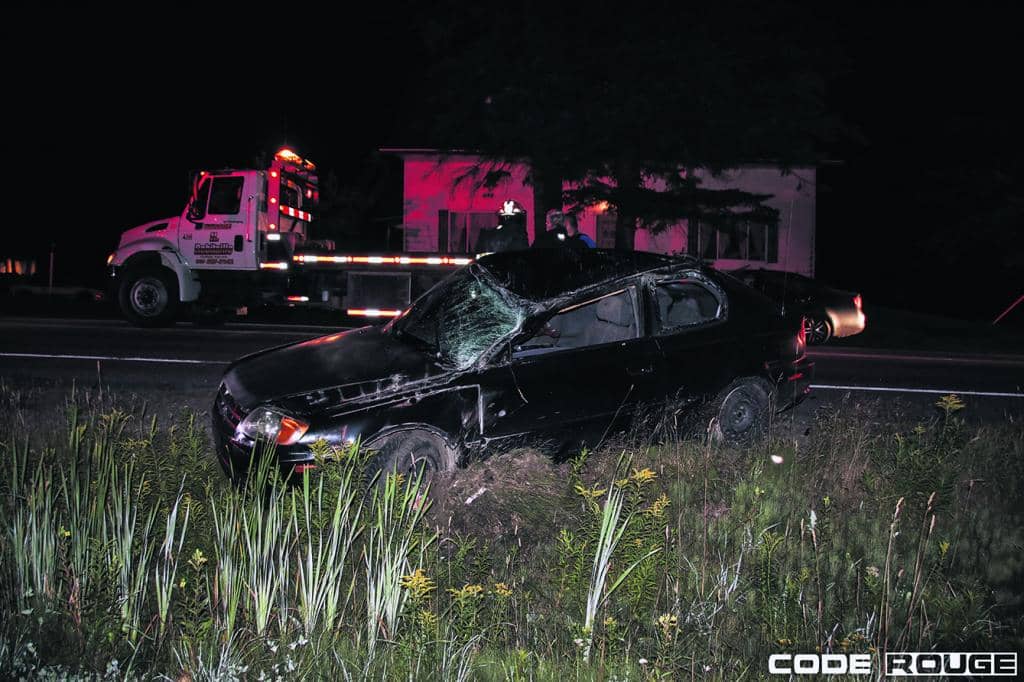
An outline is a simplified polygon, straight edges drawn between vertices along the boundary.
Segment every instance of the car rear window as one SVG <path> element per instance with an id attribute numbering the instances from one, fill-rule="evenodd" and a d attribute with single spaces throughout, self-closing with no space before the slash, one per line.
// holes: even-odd
<path id="1" fill-rule="evenodd" d="M 688 278 L 674 281 L 660 282 L 656 284 L 654 289 L 658 312 L 658 333 L 665 334 L 710 323 L 722 318 L 724 313 L 721 297 L 702 283 Z"/>

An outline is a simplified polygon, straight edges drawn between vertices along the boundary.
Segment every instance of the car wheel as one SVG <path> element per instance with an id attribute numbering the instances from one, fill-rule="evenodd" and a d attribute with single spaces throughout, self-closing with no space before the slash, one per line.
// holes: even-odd
<path id="1" fill-rule="evenodd" d="M 174 320 L 178 303 L 177 283 L 172 273 L 163 267 L 127 272 L 119 286 L 119 302 L 124 315 L 134 324 L 145 327 L 157 327 L 169 325 Z"/>
<path id="2" fill-rule="evenodd" d="M 714 418 L 708 434 L 713 440 L 731 445 L 749 445 L 759 440 L 765 435 L 770 420 L 773 391 L 769 384 L 762 379 L 752 378 L 744 378 L 734 382 L 722 392 L 714 404 Z"/>
<path id="3" fill-rule="evenodd" d="M 804 328 L 806 341 L 808 345 L 819 345 L 824 343 L 830 339 L 832 335 L 832 328 L 827 315 L 820 313 L 806 315 L 804 318 Z"/>
<path id="4" fill-rule="evenodd" d="M 376 484 L 381 487 L 389 474 L 403 474 L 407 479 L 418 475 L 422 467 L 425 483 L 432 479 L 437 473 L 454 469 L 456 465 L 455 452 L 437 435 L 427 430 L 418 430 L 394 435 L 381 444 L 377 455 L 371 459 L 367 473 L 371 477 L 380 471 Z"/>

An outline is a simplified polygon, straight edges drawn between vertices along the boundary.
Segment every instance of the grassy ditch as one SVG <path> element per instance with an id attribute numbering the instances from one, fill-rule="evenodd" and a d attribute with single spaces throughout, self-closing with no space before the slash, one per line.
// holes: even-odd
<path id="1" fill-rule="evenodd" d="M 59 412 L 24 414 L 15 393 L 0 394 L 0 455 L 7 471 L 0 481 L 0 677 L 212 679 L 727 679 L 765 679 L 770 653 L 1021 650 L 1024 615 L 1024 428 L 1016 421 L 970 427 L 959 418 L 960 401 L 950 396 L 937 402 L 933 419 L 915 422 L 869 423 L 856 405 L 817 416 L 809 438 L 796 441 L 781 434 L 744 452 L 668 437 L 658 444 L 627 442 L 556 465 L 529 449 L 508 453 L 425 485 L 399 476 L 372 486 L 360 450 L 320 451 L 326 465 L 289 487 L 263 466 L 245 491 L 229 487 L 217 467 L 199 417 L 187 413 L 165 425 L 110 396 L 71 395 Z"/>

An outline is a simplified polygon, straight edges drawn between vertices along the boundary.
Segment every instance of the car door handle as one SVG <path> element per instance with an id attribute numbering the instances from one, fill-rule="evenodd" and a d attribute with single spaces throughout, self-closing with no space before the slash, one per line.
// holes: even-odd
<path id="1" fill-rule="evenodd" d="M 627 367 L 627 373 L 631 376 L 638 376 L 650 374 L 653 372 L 653 365 L 647 365 L 640 367 Z"/>

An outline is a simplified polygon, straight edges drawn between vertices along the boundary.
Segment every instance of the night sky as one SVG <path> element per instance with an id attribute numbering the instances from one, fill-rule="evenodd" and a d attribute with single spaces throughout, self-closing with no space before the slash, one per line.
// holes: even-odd
<path id="1" fill-rule="evenodd" d="M 410 139 L 418 119 L 433 115 L 418 102 L 422 76 L 430 66 L 424 57 L 421 28 L 400 5 L 376 8 L 377 18 L 347 20 L 328 27 L 315 10 L 247 17 L 243 22 L 168 10 L 164 15 L 27 17 L 6 27 L 24 26 L 25 37 L 5 44 L 9 145 L 15 169 L 7 186 L 17 187 L 4 255 L 45 252 L 48 242 L 56 242 L 58 279 L 102 283 L 104 260 L 124 228 L 181 211 L 190 169 L 244 165 L 287 142 L 345 183 L 359 182 L 375 149 L 385 146 L 430 146 L 430 140 Z M 826 87 L 828 108 L 850 128 L 826 152 L 837 161 L 819 174 L 818 278 L 862 292 L 872 300 L 926 310 L 943 310 L 943 300 L 956 300 L 957 316 L 989 318 L 1024 290 L 1024 247 L 1020 81 L 1019 23 L 1009 10 L 965 8 L 956 13 L 917 12 L 854 4 L 830 18 L 842 57 Z M 391 191 L 371 211 L 380 218 L 400 212 L 399 195 Z M 495 21 L 530 21 L 503 13 Z"/>

